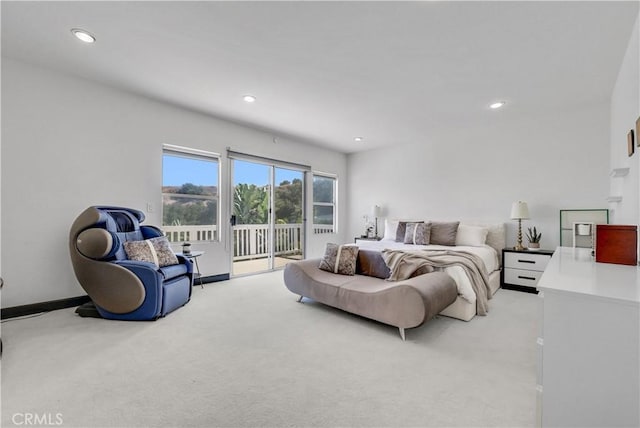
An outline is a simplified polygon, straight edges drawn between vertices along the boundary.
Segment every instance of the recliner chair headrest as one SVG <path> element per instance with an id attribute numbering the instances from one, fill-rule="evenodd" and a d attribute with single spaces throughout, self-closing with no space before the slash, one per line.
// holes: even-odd
<path id="1" fill-rule="evenodd" d="M 118 232 L 132 232 L 138 229 L 138 224 L 137 220 L 129 213 L 121 211 L 108 211 L 108 214 L 112 217 L 114 221 Z"/>
<path id="2" fill-rule="evenodd" d="M 90 207 L 100 212 L 109 214 L 113 212 L 125 213 L 129 215 L 139 223 L 143 223 L 146 217 L 142 211 L 136 209 L 116 206 L 111 206 L 101 205 L 99 206 Z"/>

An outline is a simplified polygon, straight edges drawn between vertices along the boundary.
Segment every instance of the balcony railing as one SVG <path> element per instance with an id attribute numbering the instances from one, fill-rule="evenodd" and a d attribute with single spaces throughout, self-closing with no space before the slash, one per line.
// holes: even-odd
<path id="1" fill-rule="evenodd" d="M 213 225 L 197 225 L 193 226 L 163 226 L 162 229 L 170 242 L 186 242 L 214 240 L 218 240 L 218 233 L 217 226 Z"/>
<path id="2" fill-rule="evenodd" d="M 233 226 L 233 238 L 234 260 L 244 260 L 265 257 L 269 255 L 269 245 L 268 241 L 269 231 L 269 225 L 263 224 L 256 225 L 239 225 Z M 275 224 L 275 255 L 280 256 L 302 254 L 302 224 Z M 164 232 L 170 242 L 186 242 L 218 240 L 218 228 L 214 225 L 200 225 L 198 226 L 163 226 Z M 333 233 L 333 226 L 314 224 L 312 230 L 314 234 L 322 234 Z"/>

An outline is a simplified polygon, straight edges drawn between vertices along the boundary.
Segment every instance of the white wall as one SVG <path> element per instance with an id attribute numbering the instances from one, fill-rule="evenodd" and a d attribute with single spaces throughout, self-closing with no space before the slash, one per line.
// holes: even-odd
<path id="1" fill-rule="evenodd" d="M 0 136 L 0 243 L 2 242 L 1 235 L 2 223 L 1 218 L 2 218 L 1 214 L 2 210 L 2 200 L 1 195 L 2 183 L 1 179 L 2 175 L 2 166 L 1 168 L 2 162 L 1 158 L 2 148 L 2 139 Z M 0 244 L 0 279 L 2 276 L 2 247 Z M 2 77 L 1 68 L 2 60 L 0 56 L 0 82 Z M 0 113 L 0 129 L 2 129 L 2 116 Z M 0 100 L 2 99 L 2 95 L 1 84 L 0 87 Z M 1 297 L 0 299 L 0 307 L 1 305 Z M 1 11 L 0 13 L 0 20 L 1 18 Z"/>
<path id="2" fill-rule="evenodd" d="M 67 244 L 69 227 L 78 214 L 90 205 L 107 204 L 126 206 L 146 210 L 147 203 L 152 203 L 155 209 L 147 215 L 147 224 L 161 225 L 161 202 L 162 144 L 167 143 L 216 152 L 224 155 L 226 146 L 238 151 L 309 165 L 318 170 L 339 174 L 339 205 L 346 207 L 346 155 L 280 138 L 274 143 L 271 134 L 185 110 L 70 76 L 35 67 L 12 59 L 2 58 L 2 207 L 2 261 L 4 281 L 2 308 L 85 295 L 75 279 L 69 259 Z M 207 274 L 229 273 L 230 257 L 225 233 L 222 242 L 192 245 L 207 252 L 200 262 L 201 270 Z M 342 241 L 343 235 L 308 235 L 308 257 L 321 254 L 327 241 Z M 222 198 L 228 197 L 227 160 L 223 155 Z M 346 224 L 347 212 L 342 208 L 338 222 Z"/>
<path id="3" fill-rule="evenodd" d="M 624 178 L 610 178 L 610 194 L 615 195 L 620 195 L 624 198 L 620 203 L 610 204 L 613 211 L 612 222 L 618 224 L 640 224 L 640 147 L 635 147 L 636 153 L 629 158 L 627 147 L 627 134 L 631 129 L 635 129 L 635 123 L 640 115 L 640 47 L 639 18 L 635 24 L 617 80 L 612 94 L 611 107 L 610 151 L 611 169 L 629 167 L 631 172 Z"/>
<path id="4" fill-rule="evenodd" d="M 523 222 L 523 230 L 534 225 L 543 233 L 541 247 L 552 249 L 559 245 L 559 210 L 567 209 L 607 208 L 608 178 L 608 160 L 609 106 L 605 99 L 601 104 L 547 116 L 516 120 L 514 111 L 496 111 L 497 116 L 489 116 L 483 129 L 469 129 L 462 125 L 451 129 L 451 134 L 432 142 L 427 140 L 410 145 L 393 147 L 348 155 L 351 224 L 350 234 L 359 234 L 362 229 L 362 217 L 375 202 L 386 208 L 386 216 L 390 218 L 414 218 L 428 220 L 451 220 L 505 222 L 507 226 L 507 245 L 515 246 L 517 223 L 509 219 L 511 203 L 522 199 L 528 203 L 531 219 Z M 515 104 L 504 108 L 519 108 Z"/>

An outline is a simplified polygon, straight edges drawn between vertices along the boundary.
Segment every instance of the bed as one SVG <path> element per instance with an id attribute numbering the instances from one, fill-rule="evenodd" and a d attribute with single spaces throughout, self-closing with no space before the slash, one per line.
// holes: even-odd
<path id="1" fill-rule="evenodd" d="M 488 285 L 487 296 L 490 300 L 500 286 L 500 259 L 499 255 L 505 246 L 505 223 L 492 224 L 449 222 L 421 222 L 439 232 L 431 240 L 427 239 L 428 244 L 424 244 L 425 240 L 411 239 L 411 233 L 407 233 L 407 225 L 418 223 L 414 221 L 387 220 L 385 224 L 385 234 L 381 241 L 358 240 L 357 245 L 363 249 L 382 251 L 386 249 L 395 250 L 412 251 L 421 249 L 428 250 L 447 250 L 451 252 L 465 252 L 475 254 L 481 259 L 488 277 Z M 458 299 L 444 310 L 439 314 L 467 321 L 471 320 L 477 313 L 477 301 L 472 280 L 462 268 L 457 266 L 452 266 L 441 269 L 453 278 L 458 289 Z M 413 238 L 416 238 L 416 227 L 409 226 L 409 232 L 413 231 Z"/>

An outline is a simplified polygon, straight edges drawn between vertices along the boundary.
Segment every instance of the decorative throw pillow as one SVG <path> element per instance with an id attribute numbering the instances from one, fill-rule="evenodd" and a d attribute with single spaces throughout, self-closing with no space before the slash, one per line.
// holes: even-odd
<path id="1" fill-rule="evenodd" d="M 431 223 L 407 223 L 404 241 L 405 244 L 427 245 L 430 243 Z"/>
<path id="2" fill-rule="evenodd" d="M 457 222 L 431 222 L 431 229 L 430 244 L 436 245 L 455 246 L 458 227 L 460 222 L 456 221 Z"/>
<path id="3" fill-rule="evenodd" d="M 325 253 L 320 263 L 319 268 L 326 271 L 344 275 L 354 275 L 356 270 L 356 263 L 358 252 L 358 247 L 352 244 L 348 245 L 339 245 L 331 243 L 328 243 L 326 247 Z"/>
<path id="4" fill-rule="evenodd" d="M 360 249 L 357 255 L 356 270 L 356 274 L 374 277 L 382 279 L 387 279 L 390 275 L 390 271 L 383 258 L 381 253 L 378 251 Z"/>
<path id="5" fill-rule="evenodd" d="M 473 226 L 460 224 L 458 228 L 456 239 L 456 245 L 461 246 L 481 246 L 485 245 L 486 240 L 488 233 L 488 228 L 479 226 Z"/>
<path id="6" fill-rule="evenodd" d="M 150 262 L 159 267 L 178 264 L 179 263 L 177 258 L 171 249 L 168 241 L 165 236 L 158 237 L 139 241 L 128 241 L 123 244 L 125 252 L 130 260 Z"/>
<path id="7" fill-rule="evenodd" d="M 400 221 L 397 228 L 396 233 L 395 241 L 398 242 L 404 242 L 406 232 L 406 228 L 407 224 L 412 223 L 423 223 L 423 221 L 414 221 L 410 222 L 406 221 Z"/>
<path id="8" fill-rule="evenodd" d="M 399 221 L 397 220 L 391 220 L 385 219 L 384 230 L 384 235 L 382 239 L 383 240 L 388 240 L 395 241 L 396 237 L 396 232 L 398 227 Z"/>

